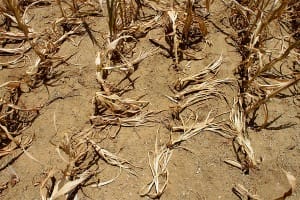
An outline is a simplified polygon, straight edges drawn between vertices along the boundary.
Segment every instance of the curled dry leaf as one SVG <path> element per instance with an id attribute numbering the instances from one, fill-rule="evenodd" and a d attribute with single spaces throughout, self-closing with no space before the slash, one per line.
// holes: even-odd
<path id="1" fill-rule="evenodd" d="M 61 196 L 66 195 L 71 192 L 88 178 L 91 175 L 87 172 L 81 174 L 79 178 L 75 180 L 71 181 L 67 181 L 61 186 L 59 185 L 63 182 L 61 180 L 57 181 L 57 182 L 54 187 L 53 191 L 49 200 L 54 200 Z"/>

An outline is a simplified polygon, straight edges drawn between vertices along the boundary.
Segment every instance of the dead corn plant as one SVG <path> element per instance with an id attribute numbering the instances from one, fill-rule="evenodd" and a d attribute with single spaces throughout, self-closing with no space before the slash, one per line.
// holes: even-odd
<path id="1" fill-rule="evenodd" d="M 114 126 L 118 126 L 120 130 L 121 127 L 130 127 L 147 126 L 151 126 L 152 122 L 155 122 L 154 113 L 152 112 L 145 112 L 147 113 L 143 113 L 135 115 L 131 117 L 126 117 L 126 118 L 118 116 L 112 115 L 103 115 L 91 116 L 90 119 L 91 123 L 96 126 L 99 127 Z"/>
<path id="2" fill-rule="evenodd" d="M 43 200 L 50 200 L 60 198 L 65 195 L 65 199 L 75 199 L 80 188 L 84 187 L 87 182 L 93 175 L 97 175 L 99 173 L 98 168 L 94 166 L 97 165 L 98 158 L 94 156 L 90 147 L 86 143 L 82 142 L 75 141 L 66 134 L 63 142 L 60 143 L 56 149 L 61 160 L 65 163 L 66 167 L 63 169 L 50 169 L 47 173 L 45 179 L 40 182 L 40 195 Z M 64 154 L 60 151 L 63 150 Z"/>
<path id="3" fill-rule="evenodd" d="M 30 66 L 26 72 L 29 77 L 28 85 L 32 88 L 38 87 L 42 84 L 51 85 L 55 84 L 62 73 L 58 72 L 57 68 L 62 64 L 67 63 L 67 59 L 68 60 L 75 55 L 74 53 L 68 56 L 64 57 L 60 56 L 55 56 L 64 41 L 72 35 L 80 34 L 82 30 L 80 30 L 83 26 L 79 25 L 67 33 L 62 35 L 58 38 L 54 38 L 49 40 L 45 40 L 39 43 L 39 47 L 41 51 L 44 56 L 42 59 L 38 58 L 33 65 Z"/>
<path id="4" fill-rule="evenodd" d="M 82 27 L 87 34 L 93 44 L 93 45 L 97 45 L 99 47 L 98 41 L 96 39 L 93 34 L 93 32 L 88 23 L 89 17 L 96 16 L 102 16 L 102 9 L 103 11 L 102 4 L 99 2 L 87 1 L 73 0 L 70 2 L 66 1 L 56 0 L 57 5 L 59 8 L 61 13 L 61 17 L 56 20 L 53 24 L 53 33 L 57 33 L 59 29 L 63 29 L 63 32 L 68 32 L 72 30 L 78 25 L 82 25 Z"/>
<path id="5" fill-rule="evenodd" d="M 117 85 L 128 79 L 132 85 L 133 81 L 129 78 L 136 69 L 139 63 L 149 56 L 153 55 L 156 51 L 156 49 L 152 49 L 146 52 L 140 52 L 137 57 L 132 59 L 133 56 L 132 51 L 135 46 L 136 38 L 142 37 L 146 35 L 148 31 L 155 27 L 159 18 L 157 17 L 145 23 L 136 23 L 139 12 L 142 6 L 141 2 L 137 0 L 110 0 L 106 3 L 107 5 L 108 17 L 109 35 L 107 43 L 101 48 L 102 50 L 98 51 L 96 57 L 95 62 L 97 69 L 96 73 L 98 82 L 99 82 L 103 90 L 107 92 L 107 94 L 114 92 L 114 88 L 110 88 L 108 83 L 105 81 L 111 71 L 120 71 L 126 74 L 125 76 Z"/>
<path id="6" fill-rule="evenodd" d="M 170 131 L 171 131 L 169 141 L 165 144 L 160 144 L 159 134 L 157 133 L 155 144 L 155 148 L 154 152 L 149 152 L 148 155 L 149 164 L 151 171 L 152 181 L 142 188 L 140 195 L 143 196 L 147 196 L 153 199 L 160 198 L 164 192 L 167 186 L 169 179 L 168 164 L 175 149 L 179 149 L 182 148 L 188 150 L 187 148 L 181 146 L 183 142 L 189 140 L 193 137 L 197 135 L 206 131 L 216 133 L 221 135 L 227 138 L 232 138 L 228 129 L 223 128 L 220 123 L 215 123 L 215 118 L 211 117 L 211 111 L 203 121 L 198 120 L 198 117 L 197 113 L 194 117 L 189 117 L 189 119 L 185 120 L 181 118 L 182 125 L 177 126 L 169 125 Z M 191 119 L 193 119 L 193 123 L 189 123 Z M 173 134 L 178 133 L 180 134 Z"/>
<path id="7" fill-rule="evenodd" d="M 229 82 L 225 81 L 227 80 L 219 80 L 215 81 L 207 82 L 187 88 L 184 90 L 180 92 L 176 93 L 174 97 L 170 98 L 173 101 L 178 104 L 174 107 L 172 107 L 172 114 L 174 118 L 179 119 L 179 114 L 189 107 L 196 104 L 199 105 L 204 102 L 211 99 L 218 98 L 222 97 L 222 92 L 216 87 Z"/>
<path id="8" fill-rule="evenodd" d="M 91 175 L 87 172 L 84 173 L 79 175 L 75 180 L 65 180 L 61 179 L 56 181 L 54 175 L 56 171 L 55 170 L 51 170 L 48 174 L 46 178 L 42 183 L 42 185 L 40 188 L 40 193 L 42 200 L 50 200 L 61 199 L 63 195 L 64 197 L 65 195 L 65 199 L 76 199 L 78 198 L 77 193 L 78 191 L 86 181 Z M 50 178 L 51 182 L 51 186 L 47 186 L 47 182 L 48 182 Z M 48 187 L 52 187 L 49 190 Z"/>
<path id="9" fill-rule="evenodd" d="M 205 37 L 208 33 L 206 25 L 203 18 L 199 15 L 195 13 L 194 2 L 193 0 L 186 0 L 186 7 L 184 8 L 173 5 L 171 5 L 171 9 L 163 8 L 156 8 L 165 13 L 164 20 L 165 21 L 163 25 L 165 29 L 165 41 L 168 45 L 168 48 L 159 41 L 155 39 L 149 39 L 154 44 L 162 48 L 168 52 L 169 56 L 173 58 L 175 69 L 180 69 L 179 63 L 186 55 L 186 59 L 199 59 L 191 53 L 186 50 L 190 48 L 194 49 L 193 45 L 203 41 Z"/>
<path id="10" fill-rule="evenodd" d="M 64 195 L 66 199 L 76 199 L 79 190 L 84 187 L 94 187 L 98 188 L 114 181 L 119 176 L 122 168 L 130 173 L 135 175 L 134 166 L 128 161 L 120 157 L 101 147 L 99 143 L 92 139 L 94 134 L 92 130 L 88 130 L 69 136 L 66 133 L 63 141 L 58 145 L 56 149 L 60 158 L 67 166 L 63 169 L 51 169 L 44 180 L 40 182 L 40 194 L 43 199 L 56 199 Z M 102 170 L 103 162 L 109 165 L 118 167 L 120 170 L 117 176 L 107 181 L 99 182 L 99 176 Z"/>
<path id="11" fill-rule="evenodd" d="M 4 0 L 5 8 L 7 9 L 3 9 L 2 12 L 6 17 L 8 17 L 11 22 L 15 23 L 18 28 L 24 35 L 26 40 L 30 45 L 30 46 L 34 51 L 36 54 L 40 59 L 44 59 L 44 55 L 43 54 L 29 38 L 29 34 L 33 31 L 27 24 L 26 15 L 26 10 L 21 10 L 19 2 L 15 0 Z"/>
<path id="12" fill-rule="evenodd" d="M 234 149 L 237 156 L 238 162 L 230 160 L 226 160 L 225 162 L 231 165 L 240 169 L 246 173 L 249 173 L 249 170 L 257 167 L 258 162 L 256 161 L 254 151 L 251 145 L 250 139 L 247 131 L 246 122 L 246 116 L 242 107 L 241 99 L 237 99 L 239 100 L 235 100 L 231 113 L 230 118 L 232 126 L 233 134 L 234 135 L 233 144 Z"/>
<path id="13" fill-rule="evenodd" d="M 282 21 L 281 17 L 287 14 L 291 8 L 291 1 L 248 1 L 243 4 L 241 4 L 236 1 L 232 1 L 235 5 L 234 10 L 235 14 L 231 16 L 231 24 L 240 35 L 235 41 L 242 55 L 243 60 L 237 69 L 237 74 L 240 87 L 240 92 L 242 99 L 242 105 L 247 122 L 247 127 L 250 126 L 259 130 L 266 127 L 268 123 L 268 111 L 267 102 L 272 98 L 279 96 L 285 90 L 294 87 L 299 81 L 300 75 L 295 66 L 299 59 L 297 54 L 296 49 L 300 44 L 300 40 L 294 40 L 293 33 L 284 35 L 285 31 L 276 23 Z M 264 114 L 264 120 L 262 125 L 258 125 L 255 121 L 261 109 Z M 272 41 L 279 41 L 280 46 L 279 48 L 269 43 L 268 37 L 274 38 Z M 271 29 L 277 29 L 281 30 L 272 33 Z M 297 95 L 297 90 L 294 91 L 291 96 Z M 280 36 L 273 33 L 282 33 Z"/>
<path id="14" fill-rule="evenodd" d="M 214 80 L 213 78 L 218 71 L 218 69 L 222 62 L 222 55 L 220 58 L 209 65 L 202 71 L 198 74 L 192 75 L 188 77 L 180 79 L 175 83 L 175 87 L 176 91 L 174 96 L 168 98 L 178 104 L 172 108 L 172 116 L 179 120 L 179 114 L 184 110 L 189 107 L 193 105 L 198 104 L 210 99 L 222 97 L 222 93 L 219 88 L 223 85 L 232 83 L 232 80 L 227 78 L 223 80 L 218 79 Z"/>
<path id="15" fill-rule="evenodd" d="M 168 148 L 172 149 L 178 147 L 182 142 L 186 141 L 195 136 L 206 131 L 216 133 L 226 138 L 232 138 L 232 137 L 227 129 L 223 128 L 220 123 L 216 123 L 213 121 L 217 120 L 213 117 L 211 117 L 211 110 L 203 121 L 199 121 L 198 116 L 197 114 L 193 113 L 194 117 L 189 117 L 188 120 L 184 120 L 181 116 L 180 120 L 182 125 L 176 126 L 171 126 L 171 133 L 176 133 L 177 132 L 181 134 L 174 136 L 170 135 L 170 140 L 167 144 Z M 193 118 L 193 123 L 188 122 Z"/>
<path id="16" fill-rule="evenodd" d="M 131 74 L 136 70 L 139 63 L 147 57 L 155 53 L 156 49 L 149 51 L 151 52 L 140 53 L 133 61 L 129 61 L 119 52 L 122 58 L 123 63 L 121 64 L 113 65 L 113 53 L 116 51 L 120 41 L 127 38 L 132 38 L 132 36 L 122 36 L 111 42 L 109 42 L 105 50 L 97 53 L 95 63 L 97 67 L 96 77 L 101 86 L 101 92 L 97 92 L 94 99 L 95 109 L 95 114 L 89 118 L 92 124 L 102 128 L 113 126 L 118 126 L 118 129 L 112 137 L 116 137 L 119 131 L 122 126 L 137 126 L 146 125 L 150 122 L 153 122 L 153 112 L 142 113 L 142 109 L 147 106 L 148 102 L 137 100 L 123 98 L 120 96 L 131 88 L 134 81 L 130 79 Z M 109 85 L 106 79 L 110 71 L 118 71 L 125 72 L 125 77 L 116 85 Z M 117 88 L 122 82 L 127 79 L 131 83 L 123 88 Z"/>
<path id="17" fill-rule="evenodd" d="M 97 92 L 94 101 L 95 107 L 95 111 L 94 115 L 89 118 L 92 124 L 103 128 L 113 126 L 117 126 L 118 128 L 116 132 L 112 137 L 116 137 L 117 133 L 118 133 L 121 127 L 131 127 L 151 125 L 151 122 L 154 122 L 154 112 L 143 112 L 142 109 L 148 105 L 147 101 L 135 100 L 130 99 L 121 97 L 116 94 L 110 95 L 106 95 L 102 92 Z"/>
<path id="18" fill-rule="evenodd" d="M 159 141 L 159 137 L 157 135 L 156 139 L 154 152 L 149 152 L 148 155 L 148 160 L 151 171 L 152 177 L 154 179 L 143 188 L 142 189 L 140 193 L 141 196 L 147 196 L 153 199 L 159 199 L 164 192 L 167 186 L 169 179 L 169 173 L 167 167 L 172 155 L 173 151 L 173 150 L 169 148 L 165 145 L 161 145 Z"/>
<path id="19" fill-rule="evenodd" d="M 23 131 L 30 126 L 39 113 L 39 108 L 25 108 L 20 101 L 21 89 L 20 90 L 21 82 L 8 82 L 1 85 L 0 89 L 6 88 L 3 95 L 0 100 L 0 157 L 1 161 L 0 170 L 4 169 L 24 152 L 24 150 L 30 146 L 33 138 L 33 136 L 28 136 L 22 135 Z"/>
<path id="20" fill-rule="evenodd" d="M 159 23 L 163 15 L 159 14 L 152 19 L 146 21 L 140 20 L 137 21 L 128 27 L 124 28 L 123 31 L 120 32 L 121 35 L 130 35 L 137 39 L 140 38 L 145 37 L 149 31 L 156 28 L 160 26 L 160 24 Z"/>
<path id="21" fill-rule="evenodd" d="M 124 169 L 131 173 L 131 174 L 135 174 L 135 172 L 133 170 L 133 165 L 128 161 L 122 158 L 121 158 L 114 154 L 101 147 L 96 143 L 92 140 L 88 138 L 85 139 L 91 144 L 94 149 L 94 150 L 98 155 L 101 159 L 102 159 L 107 163 L 111 165 L 119 167 L 120 169 Z"/>
<path id="22" fill-rule="evenodd" d="M 131 85 L 134 81 L 129 77 L 136 71 L 139 64 L 141 62 L 148 57 L 151 56 L 157 52 L 157 49 L 152 49 L 146 52 L 141 52 L 133 59 L 128 60 L 124 54 L 118 50 L 118 45 L 119 47 L 121 41 L 127 38 L 134 38 L 131 36 L 122 36 L 111 42 L 108 42 L 107 46 L 102 51 L 98 51 L 96 57 L 95 61 L 96 69 L 96 76 L 97 80 L 101 86 L 104 91 L 108 94 L 114 92 L 118 92 L 116 88 L 110 88 L 106 80 L 108 76 L 112 71 L 116 71 L 123 72 L 125 76 L 117 85 L 118 85 L 122 82 L 127 79 L 128 79 Z M 116 52 L 121 58 L 121 62 L 114 60 L 113 56 Z"/>
<path id="23" fill-rule="evenodd" d="M 110 41 L 114 41 L 122 35 L 119 35 L 123 30 L 127 28 L 137 19 L 138 9 L 140 9 L 137 4 L 138 3 L 135 3 L 140 1 L 126 0 L 109 0 L 107 1 L 108 21 L 110 36 Z"/>
<path id="24" fill-rule="evenodd" d="M 55 55 L 58 51 L 62 43 L 70 36 L 75 34 L 79 34 L 81 26 L 80 24 L 73 28 L 68 31 L 68 32 L 57 34 L 54 29 L 51 34 L 42 33 L 36 33 L 33 28 L 28 25 L 29 21 L 28 13 L 31 8 L 41 2 L 41 1 L 34 2 L 29 4 L 25 9 L 21 9 L 21 2 L 14 0 L 3 0 L 5 7 L 1 8 L 1 12 L 6 18 L 5 22 L 7 25 L 9 31 L 11 26 L 17 27 L 18 32 L 8 32 L 2 36 L 6 38 L 7 43 L 11 43 L 16 42 L 21 44 L 21 46 L 17 48 L 12 49 L 8 48 L 1 48 L 1 52 L 13 54 L 19 54 L 20 56 L 16 59 L 10 62 L 3 64 L 7 65 L 17 63 L 24 58 L 25 54 L 31 49 L 34 51 L 36 58 L 34 62 L 28 68 L 26 72 L 28 77 L 24 78 L 28 85 L 33 88 L 38 86 L 43 83 L 48 84 L 54 83 L 50 80 L 55 80 L 59 74 L 55 70 L 55 68 L 63 63 L 72 56 L 72 55 L 67 58 L 56 56 Z"/>
<path id="25" fill-rule="evenodd" d="M 47 200 L 60 198 L 65 195 L 65 199 L 75 199 L 80 188 L 84 187 L 88 180 L 90 180 L 93 175 L 97 175 L 99 173 L 98 168 L 98 163 L 99 159 L 93 152 L 93 148 L 87 144 L 87 142 L 81 138 L 85 136 L 89 133 L 84 131 L 76 135 L 76 136 L 65 133 L 63 140 L 58 144 L 51 143 L 56 146 L 56 150 L 59 157 L 64 164 L 64 168 L 61 169 L 57 168 L 48 169 L 50 170 L 45 174 L 46 176 L 43 180 L 39 182 L 40 186 L 40 194 L 42 199 Z"/>

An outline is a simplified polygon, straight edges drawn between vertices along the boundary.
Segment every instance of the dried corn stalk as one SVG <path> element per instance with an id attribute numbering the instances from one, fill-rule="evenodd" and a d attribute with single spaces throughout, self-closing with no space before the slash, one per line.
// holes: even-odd
<path id="1" fill-rule="evenodd" d="M 232 5 L 232 15 L 230 18 L 230 22 L 234 29 L 238 32 L 237 36 L 232 37 L 236 44 L 243 58 L 243 62 L 238 66 L 237 71 L 242 99 L 247 122 L 247 126 L 251 126 L 260 129 L 265 128 L 268 123 L 268 113 L 267 102 L 270 98 L 274 97 L 280 92 L 292 86 L 296 85 L 299 80 L 299 72 L 293 69 L 282 71 L 282 65 L 288 60 L 296 63 L 298 59 L 294 51 L 300 45 L 300 41 L 294 38 L 290 35 L 282 35 L 287 32 L 277 25 L 282 20 L 282 16 L 287 16 L 292 8 L 292 1 L 239 1 L 231 0 Z M 255 120 L 260 108 L 263 108 L 264 116 L 264 121 L 261 126 L 257 126 Z M 280 46 L 268 43 L 267 37 L 277 38 Z M 269 31 L 269 27 L 280 30 L 273 33 Z"/>
<path id="2" fill-rule="evenodd" d="M 255 160 L 255 156 L 253 148 L 252 148 L 248 133 L 246 127 L 246 121 L 245 114 L 242 108 L 241 101 L 240 99 L 236 100 L 235 101 L 232 109 L 230 118 L 232 123 L 232 129 L 233 129 L 235 133 L 234 144 L 234 148 L 238 159 L 240 163 L 236 163 L 235 161 L 226 161 L 227 163 L 235 166 L 239 168 L 240 168 L 247 173 L 249 172 L 249 169 L 254 168 L 257 166 L 257 161 Z"/>

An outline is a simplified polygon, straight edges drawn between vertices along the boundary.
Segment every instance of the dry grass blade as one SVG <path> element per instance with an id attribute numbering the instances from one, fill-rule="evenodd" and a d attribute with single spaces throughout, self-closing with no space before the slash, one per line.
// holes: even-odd
<path id="1" fill-rule="evenodd" d="M 169 177 L 169 173 L 167 167 L 169 162 L 172 155 L 173 150 L 169 149 L 165 145 L 161 146 L 160 147 L 158 135 L 156 138 L 155 147 L 155 151 L 153 152 L 149 152 L 148 154 L 149 164 L 153 178 L 151 182 L 146 185 L 142 190 L 140 194 L 142 196 L 147 196 L 153 199 L 155 199 L 160 198 L 167 186 Z"/>
<path id="2" fill-rule="evenodd" d="M 0 85 L 0 88 L 8 86 L 9 87 L 15 87 L 13 86 L 19 87 L 22 82 L 20 81 L 9 81 L 7 82 L 6 82 Z M 1 102 L 5 101 L 1 99 Z"/>
<path id="3" fill-rule="evenodd" d="M 66 195 L 71 192 L 88 178 L 91 175 L 87 172 L 86 172 L 82 174 L 81 174 L 78 179 L 72 181 L 68 181 L 63 184 L 64 185 L 60 187 L 59 184 L 60 186 L 61 181 L 57 181 L 57 182 L 54 187 L 53 191 L 49 200 L 54 200 L 61 196 Z"/>

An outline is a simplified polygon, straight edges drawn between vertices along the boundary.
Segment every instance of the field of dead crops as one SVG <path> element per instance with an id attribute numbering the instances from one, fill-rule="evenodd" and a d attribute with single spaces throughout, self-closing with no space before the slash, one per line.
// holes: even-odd
<path id="1" fill-rule="evenodd" d="M 45 200 L 64 199 L 70 200 L 99 199 L 108 200 L 112 199 L 213 200 L 219 199 L 264 200 L 295 200 L 300 198 L 300 94 L 300 2 L 295 0 L 0 0 L 0 199 L 41 199 Z"/>

